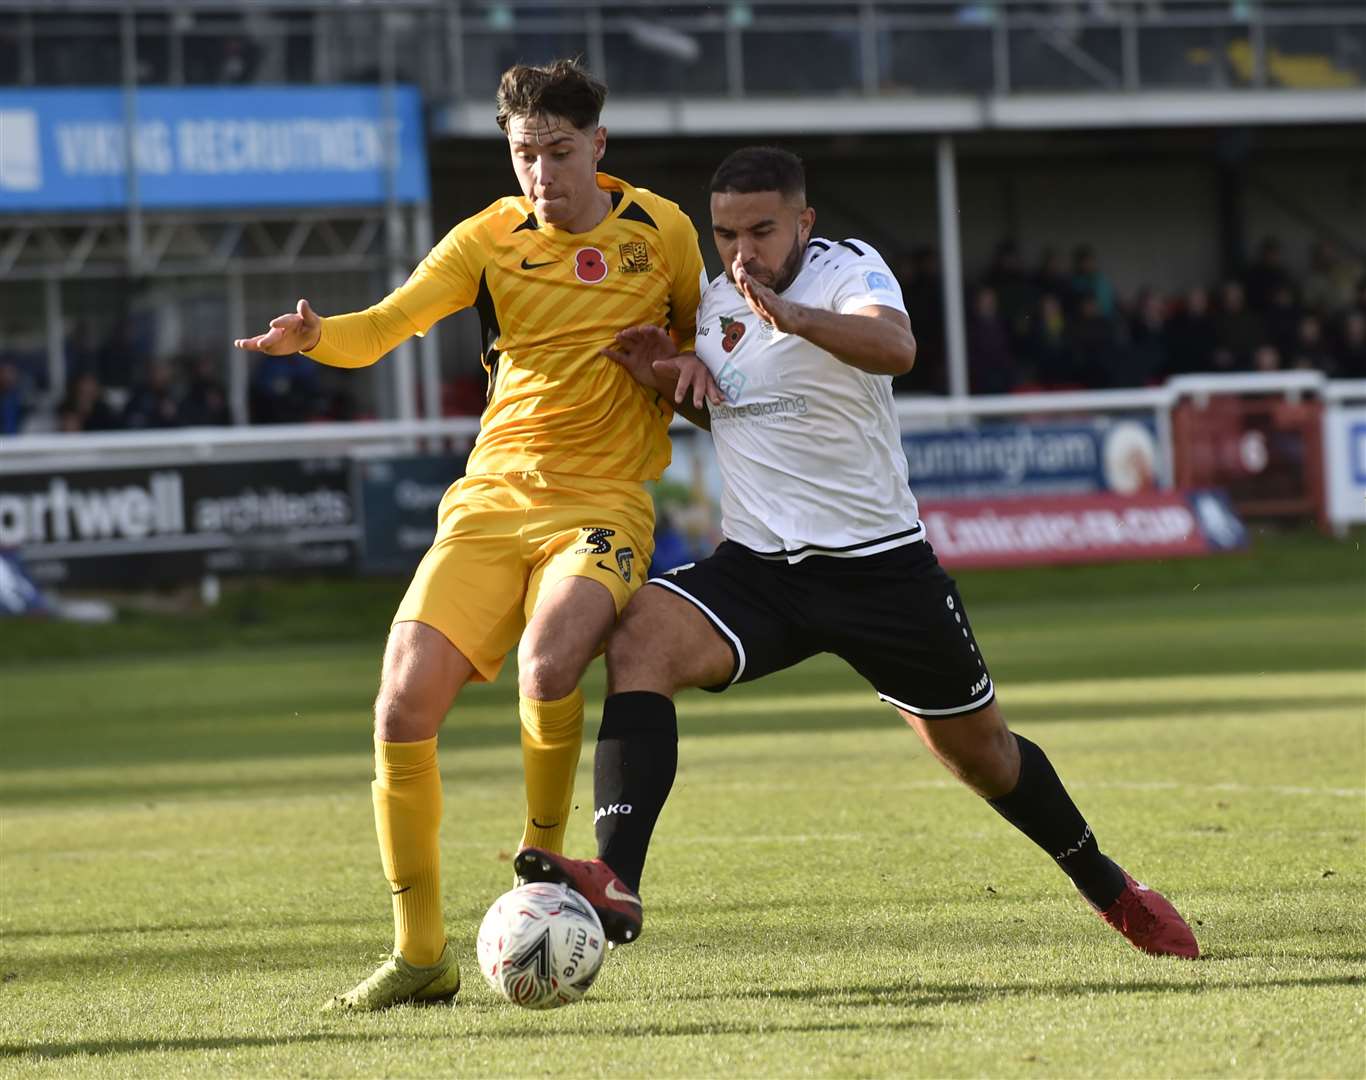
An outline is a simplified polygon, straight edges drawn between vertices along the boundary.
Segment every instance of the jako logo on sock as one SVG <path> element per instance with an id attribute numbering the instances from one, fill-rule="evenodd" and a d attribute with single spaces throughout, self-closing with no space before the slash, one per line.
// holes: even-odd
<path id="1" fill-rule="evenodd" d="M 1053 857 L 1058 861 L 1080 852 L 1083 850 L 1091 839 L 1092 835 L 1090 827 L 1088 822 L 1081 837 L 1074 846 L 1070 847 L 1061 853 Z"/>
<path id="2" fill-rule="evenodd" d="M 605 816 L 616 814 L 628 815 L 632 813 L 632 804 L 611 804 L 605 807 L 600 807 L 596 809 L 594 819 L 594 825 Z"/>

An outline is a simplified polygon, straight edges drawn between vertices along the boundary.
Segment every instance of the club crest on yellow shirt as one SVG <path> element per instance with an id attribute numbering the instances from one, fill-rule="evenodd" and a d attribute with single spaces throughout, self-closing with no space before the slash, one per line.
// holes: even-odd
<path id="1" fill-rule="evenodd" d="M 644 241 L 634 241 L 619 244 L 620 263 L 619 272 L 623 274 L 649 273 L 652 269 L 649 257 L 649 251 L 648 244 Z"/>

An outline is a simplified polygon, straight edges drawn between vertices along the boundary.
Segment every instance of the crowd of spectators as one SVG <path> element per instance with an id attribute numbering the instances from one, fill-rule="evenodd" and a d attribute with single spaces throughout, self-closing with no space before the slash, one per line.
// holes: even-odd
<path id="1" fill-rule="evenodd" d="M 125 380 L 105 381 L 98 365 L 79 365 L 68 379 L 64 394 L 44 406 L 44 396 L 33 388 L 35 383 L 18 364 L 0 357 L 0 435 L 45 431 L 76 432 L 158 429 L 232 424 L 233 419 L 219 364 L 211 356 L 189 354 L 170 360 L 128 365 L 139 373 Z M 353 394 L 325 387 L 315 363 L 301 356 L 261 357 L 252 370 L 248 390 L 248 413 L 251 423 L 287 423 L 355 419 L 360 414 Z"/>
<path id="2" fill-rule="evenodd" d="M 1028 269 L 1015 243 L 1001 242 L 988 269 L 967 289 L 965 322 L 971 393 L 982 394 L 1064 389 L 1097 389 L 1154 385 L 1174 375 L 1205 372 L 1316 370 L 1336 378 L 1366 378 L 1366 271 L 1325 240 L 1314 242 L 1304 271 L 1297 274 L 1287 265 L 1279 241 L 1267 237 L 1243 273 L 1208 287 L 1201 285 L 1176 294 L 1144 287 L 1131 297 L 1121 299 L 1090 246 L 1076 247 L 1069 268 L 1055 249 L 1045 249 Z M 898 381 L 898 390 L 941 394 L 947 390 L 942 307 L 942 282 L 934 250 L 923 247 L 897 266 L 920 348 L 916 371 Z"/>
<path id="3" fill-rule="evenodd" d="M 965 328 L 971 393 L 982 394 L 1146 386 L 1186 373 L 1311 369 L 1338 378 L 1366 378 L 1366 272 L 1324 240 L 1315 243 L 1300 274 L 1287 267 L 1279 242 L 1268 237 L 1243 273 L 1210 287 L 1196 286 L 1178 294 L 1145 287 L 1130 297 L 1120 297 L 1090 246 L 1077 247 L 1068 266 L 1056 249 L 1045 249 L 1028 269 L 1014 243 L 1001 242 L 989 267 L 967 288 Z M 221 358 L 194 353 L 150 362 L 131 325 L 124 323 L 98 345 L 78 326 L 65 345 L 69 382 L 59 399 L 37 391 L 40 356 L 24 364 L 0 350 L 0 435 L 42 430 L 79 431 L 135 430 L 232 423 Z M 253 424 L 355 419 L 365 414 L 355 395 L 303 356 L 252 357 L 247 392 L 248 417 Z M 895 263 L 919 346 L 916 367 L 893 384 L 899 393 L 947 393 L 942 277 L 936 252 L 928 246 Z M 478 413 L 482 408 L 484 380 L 474 375 L 452 379 L 444 388 L 442 406 L 446 415 Z"/>

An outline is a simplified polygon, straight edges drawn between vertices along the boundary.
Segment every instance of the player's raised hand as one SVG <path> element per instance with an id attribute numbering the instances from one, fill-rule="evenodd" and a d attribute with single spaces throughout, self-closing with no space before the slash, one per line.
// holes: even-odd
<path id="1" fill-rule="evenodd" d="M 281 315 L 271 320 L 269 330 L 258 336 L 234 340 L 235 346 L 243 350 L 260 352 L 272 355 L 287 355 L 312 349 L 318 344 L 321 334 L 321 319 L 311 308 L 306 299 L 299 299 L 295 312 Z"/>
<path id="2" fill-rule="evenodd" d="M 792 312 L 796 305 L 780 297 L 774 290 L 755 279 L 745 268 L 741 257 L 738 253 L 731 267 L 733 281 L 750 308 L 759 318 L 780 330 L 786 331 L 790 326 Z"/>
<path id="3" fill-rule="evenodd" d="M 622 330 L 616 336 L 613 347 L 601 350 L 602 354 L 625 368 L 632 377 L 645 386 L 663 392 L 655 376 L 653 365 L 654 361 L 671 359 L 677 355 L 677 349 L 671 337 L 659 327 L 651 325 L 641 325 Z"/>
<path id="4" fill-rule="evenodd" d="M 673 401 L 677 404 L 682 404 L 689 393 L 695 408 L 701 409 L 706 401 L 716 405 L 722 404 L 724 399 L 710 371 L 698 356 L 692 354 L 680 354 L 671 358 L 656 360 L 651 364 L 660 385 L 674 384 Z"/>

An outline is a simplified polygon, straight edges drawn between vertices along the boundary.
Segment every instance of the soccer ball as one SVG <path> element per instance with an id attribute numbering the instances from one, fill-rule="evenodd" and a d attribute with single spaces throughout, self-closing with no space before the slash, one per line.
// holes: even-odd
<path id="1" fill-rule="evenodd" d="M 594 982 L 606 954 L 606 937 L 596 912 L 580 894 L 561 884 L 531 883 L 519 886 L 499 897 L 485 915 L 478 934 L 477 955 L 482 973 L 493 990 L 515 1004 L 528 1009 L 552 1009 L 580 1000 Z"/>

